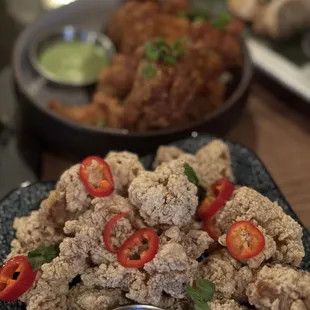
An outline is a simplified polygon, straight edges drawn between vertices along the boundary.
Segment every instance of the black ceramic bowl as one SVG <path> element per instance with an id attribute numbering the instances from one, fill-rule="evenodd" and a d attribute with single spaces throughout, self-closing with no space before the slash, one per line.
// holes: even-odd
<path id="1" fill-rule="evenodd" d="M 101 129 L 86 127 L 64 120 L 47 109 L 48 102 L 52 99 L 57 98 L 69 104 L 86 104 L 89 100 L 89 96 L 93 92 L 93 88 L 79 88 L 61 87 L 46 80 L 34 70 L 28 56 L 28 47 L 42 32 L 68 25 L 73 25 L 94 31 L 98 31 L 105 26 L 112 12 L 121 5 L 122 0 L 80 0 L 69 5 L 48 13 L 27 28 L 20 36 L 15 46 L 13 64 L 15 83 L 23 118 L 45 146 L 50 149 L 76 155 L 80 157 L 91 154 L 98 154 L 103 155 L 111 149 L 119 150 L 124 149 L 142 154 L 152 151 L 158 146 L 186 136 L 193 132 L 208 132 L 218 135 L 222 135 L 233 125 L 240 115 L 247 101 L 252 75 L 252 65 L 247 46 L 243 44 L 244 63 L 243 67 L 232 72 L 232 81 L 228 84 L 225 104 L 218 109 L 201 120 L 182 127 L 139 133 L 132 133 L 125 130 L 107 129 Z"/>

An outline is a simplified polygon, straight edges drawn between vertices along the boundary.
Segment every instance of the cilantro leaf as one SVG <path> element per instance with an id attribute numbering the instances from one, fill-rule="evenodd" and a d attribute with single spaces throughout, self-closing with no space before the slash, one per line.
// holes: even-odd
<path id="1" fill-rule="evenodd" d="M 96 127 L 100 128 L 104 128 L 105 126 L 105 122 L 102 120 L 101 120 L 96 123 Z"/>
<path id="2" fill-rule="evenodd" d="M 32 267 L 33 270 L 36 270 L 40 268 L 43 264 L 51 262 L 53 259 L 59 255 L 59 245 L 57 244 L 58 245 L 53 245 L 46 247 L 42 247 L 29 252 L 27 257 L 29 262 Z"/>
<path id="3" fill-rule="evenodd" d="M 221 13 L 215 18 L 211 21 L 211 25 L 216 28 L 219 29 L 223 29 L 231 22 L 232 18 L 230 14 L 228 13 Z"/>
<path id="4" fill-rule="evenodd" d="M 187 177 L 190 182 L 197 186 L 199 182 L 198 178 L 194 170 L 188 163 L 184 163 L 184 173 Z"/>
<path id="5" fill-rule="evenodd" d="M 145 78 L 150 78 L 154 77 L 156 73 L 156 69 L 155 68 L 152 64 L 148 63 L 147 63 L 143 65 L 142 69 L 142 73 Z"/>

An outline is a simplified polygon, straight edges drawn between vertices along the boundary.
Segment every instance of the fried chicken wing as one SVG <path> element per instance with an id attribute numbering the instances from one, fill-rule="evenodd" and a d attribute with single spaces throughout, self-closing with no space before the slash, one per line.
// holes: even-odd
<path id="1" fill-rule="evenodd" d="M 298 271 L 292 268 L 279 265 L 273 266 L 264 266 L 258 273 L 254 282 L 249 285 L 246 292 L 250 303 L 259 309 L 266 310 L 302 310 L 310 308 L 310 275 L 308 272 Z"/>
<path id="2" fill-rule="evenodd" d="M 181 227 L 189 222 L 194 214 L 198 204 L 197 187 L 188 180 L 184 173 L 184 161 L 176 160 L 160 166 L 153 172 L 141 172 L 138 177 L 134 179 L 129 188 L 129 199 L 134 206 L 138 209 L 140 214 L 147 224 L 151 226 L 162 225 L 173 225 Z"/>
<path id="3" fill-rule="evenodd" d="M 290 264 L 293 266 L 299 266 L 305 254 L 302 242 L 302 227 L 289 216 L 285 214 L 282 208 L 275 202 L 271 202 L 268 198 L 263 196 L 254 190 L 246 187 L 242 187 L 234 192 L 233 196 L 230 201 L 228 201 L 223 209 L 216 215 L 216 222 L 218 226 L 223 232 L 227 231 L 232 222 L 244 220 L 251 221 L 256 225 L 258 225 L 264 228 L 267 235 L 271 236 L 274 240 L 276 244 L 276 250 L 272 256 L 273 261 Z"/>

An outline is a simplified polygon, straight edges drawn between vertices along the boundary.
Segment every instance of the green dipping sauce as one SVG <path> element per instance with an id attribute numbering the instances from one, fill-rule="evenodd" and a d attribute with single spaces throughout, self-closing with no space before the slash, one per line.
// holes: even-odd
<path id="1" fill-rule="evenodd" d="M 39 56 L 39 61 L 40 65 L 51 77 L 60 81 L 79 84 L 80 83 L 86 83 L 92 81 L 98 77 L 100 72 L 108 63 L 108 58 L 106 52 L 101 48 L 91 43 L 75 40 L 71 41 L 58 41 L 46 47 Z"/>

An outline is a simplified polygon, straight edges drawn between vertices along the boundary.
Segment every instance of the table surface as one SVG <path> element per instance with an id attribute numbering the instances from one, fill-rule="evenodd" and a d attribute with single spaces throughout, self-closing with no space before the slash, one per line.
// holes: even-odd
<path id="1" fill-rule="evenodd" d="M 295 109 L 273 95 L 271 91 L 259 83 L 254 83 L 252 91 L 248 105 L 238 124 L 227 134 L 227 138 L 244 145 L 255 151 L 262 160 L 294 210 L 306 226 L 310 229 L 310 135 L 309 137 L 310 127 L 309 116 L 295 110 Z M 45 154 L 43 161 L 43 179 L 56 179 L 62 171 L 72 164 L 72 162 L 64 160 L 50 154 Z"/>

